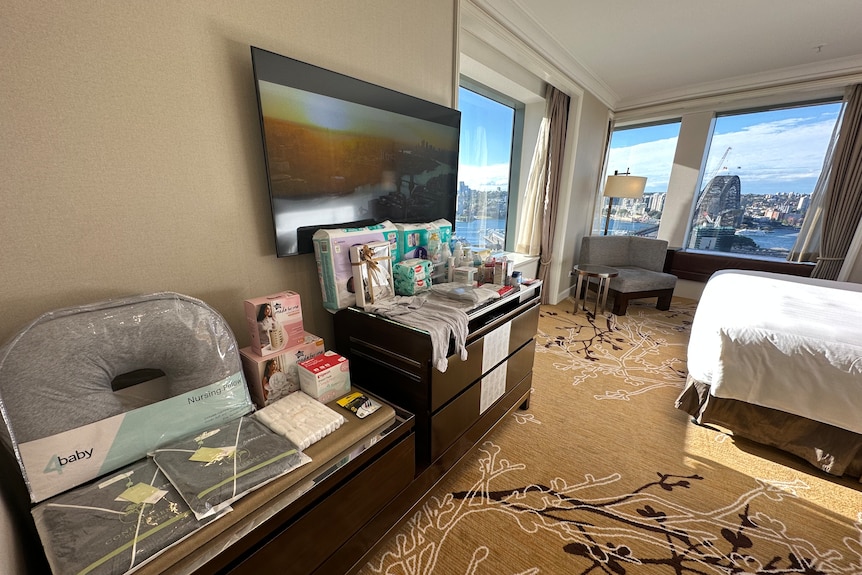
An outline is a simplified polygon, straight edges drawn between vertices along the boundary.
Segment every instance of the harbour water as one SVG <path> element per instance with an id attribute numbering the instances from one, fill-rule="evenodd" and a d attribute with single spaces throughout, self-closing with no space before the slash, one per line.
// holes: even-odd
<path id="1" fill-rule="evenodd" d="M 506 219 L 476 219 L 470 222 L 456 221 L 454 237 L 472 246 L 484 246 L 486 237 L 496 232 L 503 237 L 505 233 Z M 759 250 L 764 250 L 790 252 L 800 231 L 794 228 L 777 228 L 773 230 L 745 229 L 737 231 L 738 235 L 748 237 L 756 243 Z M 653 228 L 656 224 L 627 221 L 618 221 L 612 217 L 609 233 L 613 233 L 628 235 L 634 234 L 646 228 Z M 597 228 L 592 233 L 601 235 L 603 228 Z"/>
<path id="2" fill-rule="evenodd" d="M 475 219 L 469 222 L 459 221 L 454 222 L 454 230 L 453 237 L 467 245 L 484 247 L 486 244 L 486 237 L 493 235 L 505 238 L 506 219 Z"/>

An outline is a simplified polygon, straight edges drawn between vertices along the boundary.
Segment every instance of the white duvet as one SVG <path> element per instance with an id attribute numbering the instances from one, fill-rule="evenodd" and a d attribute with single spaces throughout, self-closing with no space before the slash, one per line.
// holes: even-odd
<path id="1" fill-rule="evenodd" d="M 862 434 L 862 285 L 760 272 L 726 270 L 715 273 L 707 283 L 696 310 L 688 350 L 688 370 L 691 377 L 710 385 L 710 393 L 717 397 L 734 399 L 798 415 Z"/>

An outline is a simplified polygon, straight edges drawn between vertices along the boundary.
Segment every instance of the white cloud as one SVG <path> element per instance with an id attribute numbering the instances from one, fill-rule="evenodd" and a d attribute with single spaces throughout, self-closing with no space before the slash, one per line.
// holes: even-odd
<path id="1" fill-rule="evenodd" d="M 478 190 L 495 190 L 499 187 L 508 190 L 510 167 L 508 163 L 502 163 L 485 166 L 481 166 L 465 164 L 460 164 L 458 173 L 459 181 L 465 182 L 471 189 Z"/>
<path id="2" fill-rule="evenodd" d="M 827 146 L 835 123 L 834 116 L 827 114 L 813 120 L 802 117 L 790 118 L 757 124 L 732 132 L 713 136 L 706 172 L 707 177 L 720 174 L 739 175 L 743 183 L 743 193 L 774 192 L 779 186 L 785 191 L 810 192 L 820 173 Z M 647 177 L 647 192 L 666 191 L 677 142 L 676 137 L 612 149 L 609 155 L 608 174 L 615 170 L 625 171 L 628 167 L 632 174 Z M 721 166 L 718 162 L 729 147 L 731 149 Z"/>

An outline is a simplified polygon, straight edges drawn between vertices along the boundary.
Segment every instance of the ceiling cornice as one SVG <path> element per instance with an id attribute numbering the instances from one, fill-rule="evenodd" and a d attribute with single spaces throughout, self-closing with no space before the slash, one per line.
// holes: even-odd
<path id="1" fill-rule="evenodd" d="M 750 97 L 753 92 L 762 95 L 783 92 L 798 86 L 808 90 L 818 90 L 839 89 L 849 84 L 858 82 L 862 69 L 862 55 L 798 66 L 689 86 L 682 89 L 656 93 L 644 98 L 638 98 L 627 101 L 622 100 L 617 103 L 616 111 L 621 112 L 648 107 L 669 106 L 683 102 L 709 100 L 716 101 L 733 100 L 743 97 Z"/>
<path id="2" fill-rule="evenodd" d="M 462 29 L 492 46 L 534 71 L 541 71 L 542 79 L 567 92 L 579 92 L 588 91 L 612 109 L 619 98 L 608 86 L 555 42 L 551 41 L 549 33 L 512 0 L 494 0 L 493 7 L 488 0 L 461 0 L 461 19 Z M 545 39 L 542 43 L 536 42 L 537 38 Z"/>
<path id="3" fill-rule="evenodd" d="M 687 109 L 700 106 L 704 102 L 724 102 L 771 95 L 797 90 L 801 85 L 803 91 L 836 89 L 859 81 L 858 77 L 862 72 L 862 55 L 791 67 L 697 84 L 624 100 L 595 73 L 554 39 L 547 29 L 520 6 L 528 0 L 461 0 L 461 8 L 469 17 L 462 19 L 462 29 L 510 56 L 514 50 L 520 58 L 519 63 L 534 71 L 541 70 L 545 75 L 542 79 L 556 85 L 560 89 L 567 89 L 551 76 L 555 74 L 591 93 L 612 111 L 626 115 L 641 109 Z"/>

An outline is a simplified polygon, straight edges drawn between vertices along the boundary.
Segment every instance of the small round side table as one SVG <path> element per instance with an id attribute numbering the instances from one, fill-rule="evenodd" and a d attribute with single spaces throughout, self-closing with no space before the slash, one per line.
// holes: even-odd
<path id="1" fill-rule="evenodd" d="M 577 313 L 583 298 L 583 307 L 584 311 L 588 311 L 587 306 L 587 294 L 589 291 L 589 278 L 598 278 L 598 283 L 596 291 L 596 298 L 593 315 L 597 317 L 598 313 L 604 314 L 609 287 L 611 278 L 618 276 L 619 272 L 616 268 L 600 265 L 584 264 L 574 265 L 573 270 L 570 275 L 577 274 L 578 278 L 575 296 L 575 305 L 573 313 Z M 582 299 L 581 295 L 582 284 L 586 277 L 587 284 Z"/>

